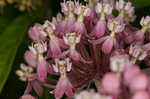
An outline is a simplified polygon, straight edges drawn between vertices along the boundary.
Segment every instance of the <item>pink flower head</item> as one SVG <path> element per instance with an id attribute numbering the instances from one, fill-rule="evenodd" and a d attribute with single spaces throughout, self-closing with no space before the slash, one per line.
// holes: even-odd
<path id="1" fill-rule="evenodd" d="M 129 56 L 126 54 L 122 54 L 118 55 L 115 55 L 110 57 L 110 67 L 113 72 L 123 72 L 125 69 L 126 68 L 130 66 L 131 64 L 130 59 L 129 61 Z"/>
<path id="2" fill-rule="evenodd" d="M 19 77 L 20 80 L 24 81 L 28 81 L 28 80 L 31 75 L 33 71 L 33 68 L 25 65 L 26 64 L 21 64 L 20 66 L 21 70 L 17 70 L 16 73 Z"/>
<path id="3" fill-rule="evenodd" d="M 85 90 L 86 91 L 81 91 L 80 93 L 75 95 L 75 99 L 112 99 L 112 97 L 110 96 L 105 96 L 98 93 L 94 92 L 94 90 L 87 91 Z"/>
<path id="4" fill-rule="evenodd" d="M 29 94 L 26 94 L 20 97 L 22 98 L 19 99 L 37 99 Z"/>
<path id="5" fill-rule="evenodd" d="M 46 33 L 44 31 L 42 27 L 43 26 L 39 24 L 35 24 L 34 26 L 30 28 L 28 33 L 30 38 L 34 41 L 37 42 L 41 41 L 46 39 Z"/>

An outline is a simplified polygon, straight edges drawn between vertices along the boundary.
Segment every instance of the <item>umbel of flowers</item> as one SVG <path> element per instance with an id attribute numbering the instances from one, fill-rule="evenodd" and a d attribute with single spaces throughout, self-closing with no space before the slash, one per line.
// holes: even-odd
<path id="1" fill-rule="evenodd" d="M 150 25 L 150 17 L 148 16 L 142 18 L 140 22 L 141 28 L 139 29 L 129 24 L 134 21 L 136 17 L 134 14 L 134 8 L 129 0 L 127 3 L 123 0 L 116 1 L 112 0 L 85 0 L 86 6 L 76 1 L 65 1 L 61 3 L 62 13 L 58 13 L 57 16 L 52 18 L 52 21 L 45 21 L 42 25 L 37 23 L 32 27 L 29 30 L 28 34 L 32 41 L 32 43 L 29 47 L 29 49 L 25 52 L 24 57 L 26 64 L 21 64 L 21 70 L 17 70 L 16 73 L 22 81 L 26 81 L 28 84 L 23 96 L 20 97 L 20 99 L 37 99 L 39 95 L 41 98 L 43 94 L 43 88 L 47 88 L 51 90 L 48 94 L 54 94 L 56 99 L 61 99 L 66 93 L 67 99 L 135 99 L 150 99 L 150 74 L 150 70 L 148 66 L 150 66 L 150 39 L 149 35 Z M 95 84 L 97 91 L 89 90 L 91 84 Z M 141 70 L 141 64 L 143 64 L 148 67 Z M 119 15 L 113 15 L 112 11 L 117 11 Z M 32 96 L 31 91 L 36 92 L 37 96 Z"/>

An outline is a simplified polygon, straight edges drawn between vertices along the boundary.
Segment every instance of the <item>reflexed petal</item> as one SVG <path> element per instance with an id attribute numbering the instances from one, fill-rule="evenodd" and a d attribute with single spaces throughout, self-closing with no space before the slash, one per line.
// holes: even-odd
<path id="1" fill-rule="evenodd" d="M 43 92 L 43 89 L 40 83 L 36 80 L 34 81 L 32 81 L 31 84 L 36 93 L 40 96 L 42 96 Z"/>
<path id="2" fill-rule="evenodd" d="M 30 51 L 26 51 L 24 55 L 24 58 L 25 60 L 30 66 L 35 67 L 36 67 L 37 61 L 37 56 Z"/>
<path id="3" fill-rule="evenodd" d="M 113 47 L 113 38 L 111 37 L 106 40 L 105 41 L 102 46 L 102 50 L 105 54 L 109 54 L 111 51 Z"/>
<path id="4" fill-rule="evenodd" d="M 56 39 L 52 40 L 50 40 L 50 46 L 53 57 L 59 57 L 61 53 L 61 50 L 59 45 L 59 41 Z"/>
<path id="5" fill-rule="evenodd" d="M 47 76 L 47 68 L 48 70 L 47 66 L 48 68 L 48 63 L 44 60 L 42 60 L 38 62 L 37 72 L 39 77 L 42 78 L 46 78 Z"/>

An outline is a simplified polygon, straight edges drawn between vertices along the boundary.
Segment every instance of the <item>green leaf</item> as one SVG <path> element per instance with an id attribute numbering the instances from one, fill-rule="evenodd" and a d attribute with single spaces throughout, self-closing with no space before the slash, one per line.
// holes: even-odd
<path id="1" fill-rule="evenodd" d="M 142 8 L 148 6 L 150 6 L 150 0 L 128 0 L 131 1 L 133 5 L 137 8 Z"/>
<path id="2" fill-rule="evenodd" d="M 27 32 L 28 27 L 29 27 L 34 20 L 35 18 L 33 16 L 29 15 L 25 15 L 23 16 L 17 17 L 6 29 L 0 36 L 0 94 L 2 90 L 4 85 L 7 80 L 9 74 L 11 70 L 12 65 L 16 55 L 17 50 L 20 44 L 21 44 L 26 32 Z"/>

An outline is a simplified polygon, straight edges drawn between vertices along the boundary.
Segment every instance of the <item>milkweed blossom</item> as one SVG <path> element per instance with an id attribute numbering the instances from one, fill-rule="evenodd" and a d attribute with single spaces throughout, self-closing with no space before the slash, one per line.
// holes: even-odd
<path id="1" fill-rule="evenodd" d="M 150 88 L 150 68 L 149 70 L 150 63 L 150 39 L 145 36 L 150 35 L 150 16 L 142 17 L 140 22 L 141 28 L 134 27 L 131 23 L 135 21 L 135 10 L 130 1 L 118 0 L 119 1 L 111 0 L 85 0 L 84 5 L 78 1 L 65 0 L 60 4 L 62 13 L 58 13 L 55 18 L 54 16 L 51 21 L 47 20 L 42 24 L 37 23 L 29 29 L 28 35 L 32 42 L 27 50 L 24 55 L 25 63 L 20 65 L 20 70 L 17 70 L 16 73 L 19 77 L 19 79 L 23 81 L 28 83 L 27 87 L 24 93 L 19 99 L 36 99 L 43 96 L 43 89 L 46 88 L 50 90 L 49 93 L 54 95 L 56 99 L 62 99 L 66 95 L 66 99 L 150 99 L 150 94 L 149 96 Z M 117 11 L 119 15 L 114 15 L 112 11 Z M 147 66 L 146 70 L 140 66 L 142 65 Z M 37 96 L 32 96 L 32 91 L 34 91 Z M 95 85 L 95 87 L 91 86 Z"/>

